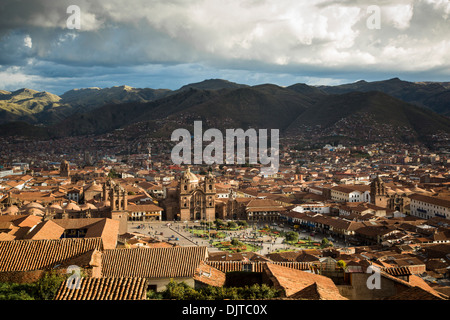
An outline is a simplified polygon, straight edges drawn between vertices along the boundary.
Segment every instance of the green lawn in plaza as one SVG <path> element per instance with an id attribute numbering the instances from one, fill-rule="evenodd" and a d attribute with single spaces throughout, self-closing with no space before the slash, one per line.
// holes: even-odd
<path id="1" fill-rule="evenodd" d="M 213 246 L 223 251 L 235 253 L 238 252 L 254 252 L 258 251 L 262 248 L 251 244 L 233 240 L 234 241 L 216 241 L 212 243 Z"/>

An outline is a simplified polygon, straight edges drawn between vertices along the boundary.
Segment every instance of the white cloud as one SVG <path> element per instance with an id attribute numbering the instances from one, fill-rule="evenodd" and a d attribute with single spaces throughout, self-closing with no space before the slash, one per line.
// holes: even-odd
<path id="1" fill-rule="evenodd" d="M 10 91 L 18 90 L 16 89 L 20 88 L 36 88 L 40 78 L 39 76 L 30 75 L 23 72 L 23 68 L 19 67 L 9 67 L 4 70 L 0 70 L 0 83 L 3 83 L 2 89 Z"/>
<path id="2" fill-rule="evenodd" d="M 413 4 L 398 4 L 400 5 L 387 6 L 384 8 L 383 15 L 383 19 L 389 23 L 390 23 L 396 28 L 402 30 L 409 28 L 411 20 L 413 16 L 414 12 L 414 8 Z"/>
<path id="3" fill-rule="evenodd" d="M 6 4 L 0 15 L 2 26 L 0 32 L 0 63 L 7 65 L 19 65 L 20 61 L 31 57 L 39 61 L 50 61 L 58 65 L 92 67 L 100 66 L 124 68 L 132 66 L 165 65 L 202 65 L 209 70 L 240 70 L 257 72 L 261 74 L 290 74 L 292 80 L 302 72 L 309 72 L 307 76 L 328 79 L 333 73 L 338 78 L 346 78 L 345 73 L 362 71 L 369 72 L 376 66 L 378 72 L 421 72 L 433 69 L 448 70 L 450 65 L 447 57 L 449 50 L 448 29 L 450 6 L 449 1 L 413 0 L 386 0 L 377 2 L 381 9 L 381 30 L 371 30 L 366 27 L 367 7 L 375 3 L 370 0 L 313 1 L 305 0 L 191 0 L 136 0 L 132 1 L 112 0 L 108 1 L 66 0 L 59 2 L 44 0 L 24 1 L 30 4 L 21 8 L 12 1 L 4 0 Z M 68 30 L 65 26 L 67 17 L 66 8 L 70 3 L 81 7 L 81 30 Z M 22 50 L 17 50 L 17 42 L 21 42 Z"/>

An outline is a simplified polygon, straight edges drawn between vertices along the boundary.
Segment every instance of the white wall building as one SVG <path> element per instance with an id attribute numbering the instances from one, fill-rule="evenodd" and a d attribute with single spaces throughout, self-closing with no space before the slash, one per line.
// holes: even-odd
<path id="1" fill-rule="evenodd" d="M 450 199 L 436 197 L 417 194 L 412 194 L 414 195 L 409 196 L 411 200 L 410 205 L 410 209 L 411 215 L 421 218 L 430 219 L 428 218 L 438 217 L 450 219 Z"/>
<path id="2" fill-rule="evenodd" d="M 291 210 L 302 213 L 307 212 L 311 212 L 323 214 L 327 214 L 330 213 L 330 207 L 323 204 L 324 203 L 319 202 L 317 203 L 307 203 L 299 205 L 298 205 L 293 209 Z"/>
<path id="3" fill-rule="evenodd" d="M 370 202 L 370 187 L 366 186 L 356 185 L 357 186 L 349 185 L 342 185 L 331 188 L 331 199 L 338 202 Z"/>

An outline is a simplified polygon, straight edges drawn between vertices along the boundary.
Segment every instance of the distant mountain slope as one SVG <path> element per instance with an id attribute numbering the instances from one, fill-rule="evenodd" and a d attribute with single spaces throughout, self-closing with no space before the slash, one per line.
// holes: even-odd
<path id="1" fill-rule="evenodd" d="M 71 116 L 54 126 L 54 132 L 60 136 L 76 135 L 97 134 L 107 132 L 133 123 L 158 119 L 162 119 L 208 100 L 217 93 L 209 91 L 191 89 L 187 91 L 183 91 L 173 95 L 151 102 L 133 102 L 122 104 L 108 104 L 85 113 L 76 114 Z"/>
<path id="2" fill-rule="evenodd" d="M 272 85 L 258 86 L 235 89 L 209 90 L 202 90 L 190 88 L 153 102 L 143 103 L 110 104 L 86 113 L 73 115 L 55 126 L 55 131 L 60 135 L 75 135 L 99 133 L 107 132 L 136 122 L 151 121 L 162 119 L 166 119 L 179 125 L 191 126 L 194 120 L 204 120 L 206 126 L 221 128 L 242 128 L 255 127 L 284 129 L 300 114 L 311 105 L 308 99 L 297 93 L 287 89 Z"/>
<path id="3" fill-rule="evenodd" d="M 450 88 L 449 83 L 429 82 L 413 82 L 403 81 L 398 78 L 395 78 L 383 81 L 367 82 L 363 80 L 354 83 L 335 86 L 318 86 L 317 88 L 330 94 L 340 94 L 352 92 L 361 92 L 380 91 L 409 103 L 429 108 L 434 111 L 441 114 L 450 115 Z"/>
<path id="4" fill-rule="evenodd" d="M 57 111 L 55 110 L 65 106 L 60 97 L 56 95 L 46 92 L 40 92 L 33 90 L 24 88 L 13 92 L 4 91 L 0 92 L 0 123 L 5 123 L 13 121 L 24 121 L 32 124 L 45 123 L 51 123 L 52 113 Z"/>
<path id="5" fill-rule="evenodd" d="M 327 132 L 331 135 L 340 135 L 369 138 L 379 138 L 379 140 L 403 136 L 408 139 L 422 139 L 427 136 L 440 132 L 450 133 L 450 118 L 438 114 L 430 110 L 409 104 L 381 92 L 374 91 L 372 92 L 354 92 L 338 95 L 331 95 L 305 111 L 290 125 L 289 132 L 305 129 L 320 132 L 325 136 Z"/>
<path id="6" fill-rule="evenodd" d="M 210 80 L 205 80 L 201 82 L 196 83 L 192 83 L 181 87 L 178 91 L 188 90 L 189 89 L 194 88 L 192 89 L 211 90 L 232 89 L 237 89 L 246 87 L 250 87 L 248 85 L 240 84 L 239 84 L 225 80 L 219 79 L 208 79 Z"/>
<path id="7" fill-rule="evenodd" d="M 115 87 L 102 89 L 98 88 L 75 89 L 67 92 L 61 95 L 62 102 L 78 108 L 81 110 L 88 111 L 107 104 L 118 103 L 141 102 L 147 102 L 156 100 L 165 96 L 172 92 L 171 90 L 165 89 L 154 89 L 146 88 L 144 89 L 134 88 L 127 86 L 119 86 Z"/>
<path id="8" fill-rule="evenodd" d="M 450 118 L 432 111 L 430 106 L 444 114 L 449 107 L 450 91 L 448 83 L 412 83 L 395 79 L 370 83 L 364 81 L 338 86 L 311 86 L 300 83 L 285 87 L 269 84 L 249 86 L 218 79 L 213 79 L 187 85 L 177 90 L 138 89 L 126 86 L 102 89 L 92 88 L 68 91 L 60 97 L 46 92 L 23 89 L 12 92 L 0 90 L 0 135 L 21 135 L 39 138 L 58 137 L 106 133 L 129 126 L 144 124 L 148 134 L 169 139 L 170 132 L 181 127 L 190 129 L 195 120 L 202 120 L 205 128 L 212 127 L 220 129 L 237 128 L 248 128 L 279 129 L 284 133 L 306 140 L 327 137 L 341 137 L 366 141 L 425 141 L 432 135 L 450 132 Z M 417 105 L 427 105 L 428 109 Z M 444 136 L 439 141 L 446 141 Z"/>
<path id="9" fill-rule="evenodd" d="M 268 84 L 256 86 L 241 88 L 234 90 L 225 90 L 219 95 L 203 103 L 193 107 L 183 113 L 184 116 L 189 115 L 207 119 L 210 124 L 214 127 L 221 128 L 246 128 L 250 127 L 261 128 L 275 128 L 283 130 L 297 117 L 309 107 L 312 105 L 308 98 L 300 94 L 284 88 L 275 85 Z"/>

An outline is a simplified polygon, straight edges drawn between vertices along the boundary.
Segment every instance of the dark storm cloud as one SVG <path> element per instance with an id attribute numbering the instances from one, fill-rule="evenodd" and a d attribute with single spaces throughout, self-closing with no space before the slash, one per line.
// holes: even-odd
<path id="1" fill-rule="evenodd" d="M 368 8 L 373 1 L 360 0 L 325 1 L 271 0 L 262 1 L 248 0 L 219 0 L 85 1 L 80 0 L 58 1 L 17 1 L 3 0 L 0 5 L 0 84 L 10 87 L 20 84 L 49 83 L 90 84 L 95 80 L 101 83 L 131 84 L 125 81 L 152 85 L 174 83 L 178 72 L 180 81 L 192 79 L 189 68 L 204 67 L 195 71 L 199 77 L 238 76 L 249 81 L 276 79 L 281 83 L 303 80 L 330 82 L 358 78 L 370 79 L 386 75 L 437 78 L 448 77 L 450 41 L 448 37 L 450 8 L 449 1 L 402 0 L 380 1 L 375 2 L 381 10 L 381 30 L 374 30 L 367 28 Z M 78 5 L 81 10 L 81 30 L 69 30 L 66 25 L 68 5 Z"/>

